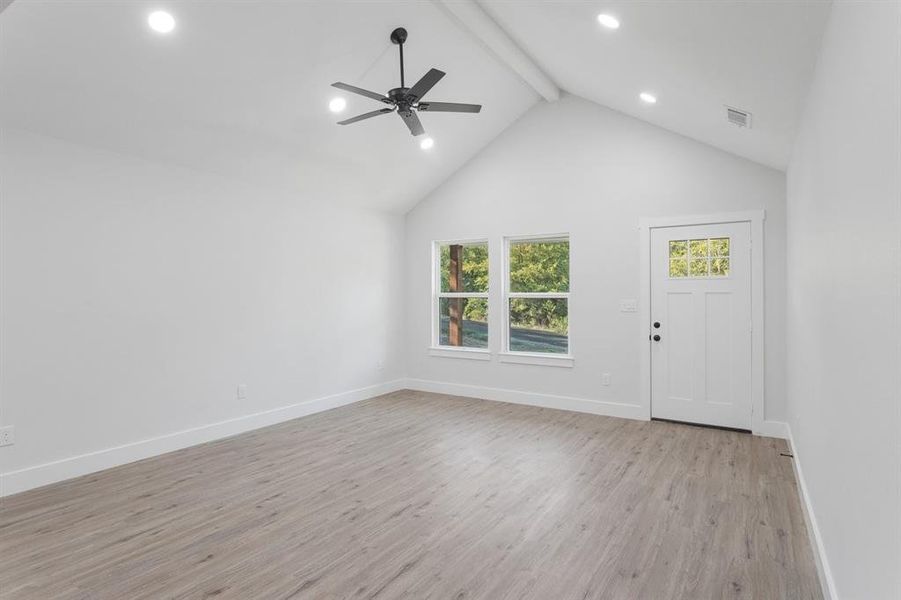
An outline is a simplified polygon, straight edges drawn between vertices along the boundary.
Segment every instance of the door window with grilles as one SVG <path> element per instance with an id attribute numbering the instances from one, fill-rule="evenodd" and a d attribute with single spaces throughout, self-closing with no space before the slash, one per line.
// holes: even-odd
<path id="1" fill-rule="evenodd" d="M 729 254 L 730 238 L 709 238 L 705 239 L 675 240 L 669 241 L 669 278 L 705 278 L 728 277 L 730 272 L 730 258 Z"/>

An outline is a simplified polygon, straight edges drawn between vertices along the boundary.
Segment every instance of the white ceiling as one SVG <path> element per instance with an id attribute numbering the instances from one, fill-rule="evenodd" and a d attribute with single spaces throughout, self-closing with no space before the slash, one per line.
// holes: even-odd
<path id="1" fill-rule="evenodd" d="M 0 123 L 103 148 L 293 189 L 310 201 L 348 201 L 365 206 L 402 212 L 411 207 L 535 103 L 538 95 L 430 2 L 351 2 L 315 1 L 197 2 L 173 0 L 44 1 L 17 0 L 0 15 Z M 343 127 L 336 120 L 383 107 L 378 102 L 337 91 L 329 85 L 338 80 L 382 92 L 399 85 L 397 49 L 387 40 L 392 28 L 403 25 L 410 31 L 405 53 L 408 86 L 433 66 L 448 73 L 429 95 L 430 100 L 483 103 L 481 115 L 436 113 L 422 114 L 421 121 L 437 143 L 426 153 L 395 114 Z M 147 28 L 147 14 L 162 7 L 177 18 L 176 32 L 164 37 Z M 339 94 L 347 97 L 348 107 L 339 117 L 327 111 L 328 100 Z"/>
<path id="2" fill-rule="evenodd" d="M 531 56 L 561 89 L 766 165 L 785 170 L 831 3 L 817 0 L 723 0 L 591 1 L 480 0 L 480 4 Z M 726 123 L 724 104 L 752 112 L 752 129 L 745 130 Z M 603 28 L 595 19 L 600 12 L 618 17 L 621 27 L 614 31 Z M 657 94 L 658 103 L 649 107 L 637 98 L 643 90 Z"/>
<path id="3" fill-rule="evenodd" d="M 0 125 L 18 127 L 69 140 L 293 190 L 306 200 L 346 202 L 399 212 L 409 209 L 538 101 L 538 95 L 432 1 L 259 0 L 254 2 L 198 2 L 187 0 L 17 0 L 0 14 Z M 661 1 L 645 2 L 483 0 L 479 2 L 562 89 L 769 166 L 785 168 L 829 5 L 824 2 Z M 426 153 L 394 114 L 343 127 L 334 121 L 381 107 L 378 102 L 338 91 L 328 85 L 337 80 L 382 92 L 398 85 L 397 53 L 387 36 L 399 24 L 410 30 L 406 54 L 408 84 L 434 66 L 448 73 L 429 95 L 431 100 L 483 103 L 481 115 L 423 114 L 422 121 L 437 145 Z M 146 15 L 161 7 L 177 17 L 176 32 L 165 37 L 148 30 Z M 753 129 L 741 130 L 724 122 L 724 103 L 753 112 Z M 623 24 L 617 32 L 604 29 L 595 20 L 599 11 L 615 14 Z M 327 110 L 328 101 L 339 94 L 348 99 L 347 110 L 338 117 Z M 636 99 L 643 89 L 658 94 L 659 104 L 647 107 Z"/>

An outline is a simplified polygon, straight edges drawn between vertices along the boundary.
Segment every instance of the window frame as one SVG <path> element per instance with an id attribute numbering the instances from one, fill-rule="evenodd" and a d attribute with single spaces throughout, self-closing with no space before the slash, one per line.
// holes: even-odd
<path id="1" fill-rule="evenodd" d="M 490 360 L 491 331 L 490 327 L 491 303 L 489 297 L 492 277 L 490 244 L 488 238 L 465 239 L 435 240 L 431 242 L 431 286 L 432 290 L 431 311 L 431 339 L 429 353 L 432 356 L 458 358 L 466 358 L 478 360 Z M 440 341 L 440 301 L 445 298 L 481 298 L 487 301 L 489 309 L 488 346 L 484 348 L 442 345 Z M 484 244 L 488 253 L 488 290 L 484 292 L 441 292 L 441 286 L 440 247 L 447 245 L 459 245 L 468 246 Z"/>
<path id="2" fill-rule="evenodd" d="M 572 324 L 571 297 L 573 289 L 572 270 L 572 236 L 569 232 L 558 233 L 505 236 L 503 240 L 502 265 L 502 342 L 499 362 L 560 367 L 574 367 L 574 360 L 572 338 Z M 510 349 L 510 300 L 516 298 L 552 298 L 565 299 L 567 303 L 567 354 L 515 351 Z M 552 242 L 566 240 L 569 244 L 569 292 L 512 292 L 510 282 L 510 256 L 511 244 L 519 242 Z"/>

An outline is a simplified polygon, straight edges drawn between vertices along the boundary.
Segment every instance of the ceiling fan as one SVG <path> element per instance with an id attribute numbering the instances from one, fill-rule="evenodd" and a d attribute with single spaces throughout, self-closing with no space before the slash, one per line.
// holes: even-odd
<path id="1" fill-rule="evenodd" d="M 433 112 L 479 113 L 482 105 L 442 102 L 423 102 L 422 97 L 444 77 L 445 73 L 435 68 L 430 69 L 421 79 L 410 88 L 405 87 L 403 52 L 403 45 L 407 38 L 407 31 L 403 28 L 397 28 L 390 34 L 390 40 L 400 48 L 400 87 L 391 89 L 385 95 L 340 82 L 333 83 L 332 86 L 343 90 L 377 100 L 391 106 L 363 114 L 338 122 L 339 125 L 346 125 L 396 111 L 414 136 L 423 135 L 425 131 L 417 115 L 417 111 Z"/>

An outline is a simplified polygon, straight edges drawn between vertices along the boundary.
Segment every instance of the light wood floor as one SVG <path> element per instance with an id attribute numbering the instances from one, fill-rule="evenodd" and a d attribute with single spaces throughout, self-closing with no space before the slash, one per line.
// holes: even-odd
<path id="1" fill-rule="evenodd" d="M 779 456 L 787 447 L 779 440 L 668 423 L 631 421 L 553 410 L 405 391 L 6 498 L 0 508 L 0 596 L 5 598 L 120 600 L 185 598 L 286 599 L 400 598 L 423 599 L 690 599 L 751 598 L 767 600 L 821 598 L 789 457 Z"/>

